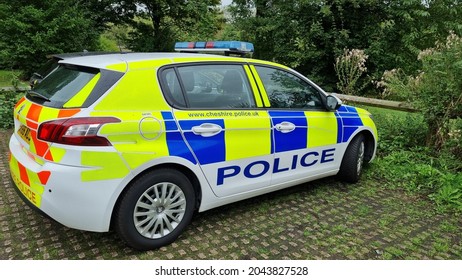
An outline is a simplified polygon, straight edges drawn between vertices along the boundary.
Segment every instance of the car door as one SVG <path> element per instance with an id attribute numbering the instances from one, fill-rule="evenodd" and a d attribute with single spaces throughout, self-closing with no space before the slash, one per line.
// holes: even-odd
<path id="1" fill-rule="evenodd" d="M 217 196 L 222 197 L 252 191 L 269 186 L 271 178 L 270 165 L 273 158 L 271 140 L 271 123 L 268 113 L 262 107 L 261 97 L 257 93 L 255 82 L 248 79 L 249 70 L 247 65 L 236 63 L 193 64 L 179 65 L 162 69 L 161 76 L 170 104 L 174 107 L 173 114 L 179 126 L 183 136 L 201 168 L 213 191 Z"/>
<path id="2" fill-rule="evenodd" d="M 271 185 L 275 185 L 317 177 L 321 177 L 338 170 L 343 152 L 338 149 L 338 120 L 335 113 L 327 110 L 324 104 L 323 95 L 318 88 L 296 73 L 291 71 L 273 66 L 255 65 L 251 68 L 256 74 L 260 88 L 266 95 L 269 108 L 268 113 L 272 123 L 273 133 L 272 138 L 275 155 Z"/>

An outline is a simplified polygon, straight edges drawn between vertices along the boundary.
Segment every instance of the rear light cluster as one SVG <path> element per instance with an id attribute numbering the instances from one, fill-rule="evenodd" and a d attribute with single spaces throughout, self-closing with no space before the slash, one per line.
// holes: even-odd
<path id="1" fill-rule="evenodd" d="M 121 121 L 113 117 L 86 117 L 82 118 L 60 119 L 42 123 L 38 129 L 38 138 L 44 141 L 63 144 L 79 146 L 111 146 L 111 143 L 104 137 L 98 136 L 97 134 L 101 126 L 107 123 L 117 123 Z"/>

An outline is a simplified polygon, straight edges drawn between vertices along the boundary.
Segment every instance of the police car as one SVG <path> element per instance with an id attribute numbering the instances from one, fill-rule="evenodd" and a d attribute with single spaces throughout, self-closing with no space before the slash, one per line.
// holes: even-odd
<path id="1" fill-rule="evenodd" d="M 324 177 L 337 175 L 346 182 L 358 182 L 363 165 L 374 158 L 377 142 L 377 131 L 370 114 L 362 109 L 343 105 L 337 97 L 327 94 L 307 78 L 285 66 L 270 62 L 241 57 L 190 53 L 199 50 L 217 50 L 243 54 L 253 50 L 252 43 L 222 42 L 178 43 L 176 53 L 125 53 L 65 58 L 59 61 L 59 67 L 47 76 L 21 99 L 14 108 L 15 129 L 9 143 L 11 176 L 20 194 L 29 204 L 65 226 L 86 231 L 105 232 L 114 228 L 128 245 L 140 250 L 148 250 L 169 244 L 177 238 L 190 222 L 195 211 L 199 212 Z"/>

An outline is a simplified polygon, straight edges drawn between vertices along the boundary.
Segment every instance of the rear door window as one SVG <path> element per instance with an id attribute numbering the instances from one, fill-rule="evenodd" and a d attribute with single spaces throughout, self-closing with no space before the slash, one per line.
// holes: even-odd
<path id="1" fill-rule="evenodd" d="M 187 107 L 193 109 L 221 109 L 225 108 L 234 109 L 254 108 L 256 107 L 253 95 L 246 73 L 242 65 L 238 64 L 214 64 L 206 65 L 202 64 L 200 65 L 178 66 L 179 67 L 164 69 L 161 73 L 161 79 L 165 87 L 168 99 L 175 105 L 182 108 Z"/>

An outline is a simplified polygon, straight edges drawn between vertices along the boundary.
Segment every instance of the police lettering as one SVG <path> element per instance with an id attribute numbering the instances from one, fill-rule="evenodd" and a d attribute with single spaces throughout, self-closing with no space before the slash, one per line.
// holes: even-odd
<path id="1" fill-rule="evenodd" d="M 273 173 L 273 174 L 296 169 L 300 167 L 309 167 L 319 163 L 320 164 L 326 163 L 334 161 L 334 156 L 335 148 L 322 150 L 320 153 L 315 151 L 306 153 L 301 156 L 297 155 L 293 155 L 290 165 L 285 166 L 281 166 L 281 158 L 276 158 L 275 157 L 272 170 L 269 162 L 262 160 L 253 162 L 242 168 L 241 166 L 235 165 L 218 168 L 217 173 L 217 186 L 223 185 L 226 178 L 232 178 L 242 173 L 247 178 L 251 179 L 263 176 L 269 172 Z"/>
<path id="2" fill-rule="evenodd" d="M 30 187 L 24 184 L 14 175 L 12 177 L 18 188 L 25 197 L 31 202 L 35 205 L 37 205 L 36 196 L 34 192 L 30 189 Z"/>

